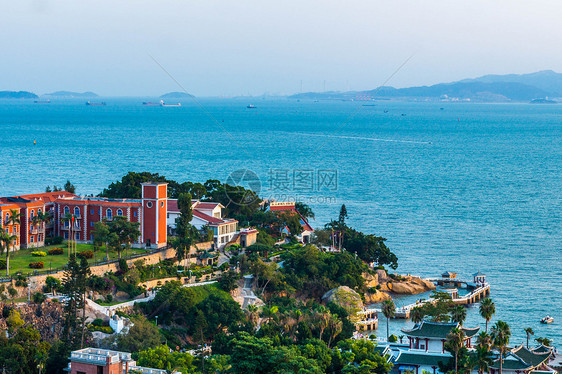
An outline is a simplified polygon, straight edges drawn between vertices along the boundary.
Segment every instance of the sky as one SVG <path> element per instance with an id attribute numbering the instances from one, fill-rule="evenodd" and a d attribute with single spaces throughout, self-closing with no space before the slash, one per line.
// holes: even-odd
<path id="1" fill-rule="evenodd" d="M 434 84 L 489 74 L 526 73 L 549 69 L 562 73 L 561 1 L 421 0 L 272 1 L 268 0 L 158 0 L 83 1 L 67 0 L 0 0 L 0 90 L 26 90 L 40 94 L 59 90 L 92 91 L 104 96 L 149 96 L 171 91 L 182 91 L 174 79 L 187 91 L 197 96 L 273 95 L 312 91 L 372 89 L 383 84 L 399 87 Z"/>

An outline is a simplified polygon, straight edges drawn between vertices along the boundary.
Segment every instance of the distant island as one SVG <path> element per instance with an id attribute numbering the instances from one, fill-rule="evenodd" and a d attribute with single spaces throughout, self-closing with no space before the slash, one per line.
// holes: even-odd
<path id="1" fill-rule="evenodd" d="M 556 104 L 559 102 L 552 100 L 551 100 L 547 98 L 540 98 L 538 99 L 534 99 L 529 102 L 532 104 Z"/>
<path id="2" fill-rule="evenodd" d="M 161 99 L 172 99 L 185 98 L 189 98 L 193 97 L 193 95 L 183 92 L 170 92 L 160 96 Z"/>
<path id="3" fill-rule="evenodd" d="M 83 98 L 100 97 L 95 93 L 90 91 L 81 93 L 80 92 L 64 91 L 56 91 L 56 92 L 44 94 L 43 96 L 53 97 L 76 98 Z"/>
<path id="4" fill-rule="evenodd" d="M 429 86 L 424 86 L 404 88 L 397 88 L 386 86 L 379 87 L 373 90 L 340 92 L 313 92 L 297 94 L 289 97 L 296 99 L 305 99 L 368 100 L 401 99 L 421 101 L 464 101 L 487 102 L 528 102 L 537 98 L 554 97 L 562 97 L 562 75 L 551 70 L 546 70 L 534 73 L 518 75 L 514 74 L 504 75 L 490 75 L 448 83 L 442 83 Z"/>
<path id="5" fill-rule="evenodd" d="M 31 92 L 23 91 L 0 91 L 0 99 L 34 99 L 39 97 L 35 94 Z"/>

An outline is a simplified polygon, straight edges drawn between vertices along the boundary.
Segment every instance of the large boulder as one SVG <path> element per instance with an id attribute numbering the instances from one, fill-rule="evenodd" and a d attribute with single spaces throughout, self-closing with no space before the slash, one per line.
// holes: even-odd
<path id="1" fill-rule="evenodd" d="M 380 303 L 387 300 L 391 300 L 391 296 L 388 293 L 379 291 L 378 290 L 374 293 L 368 293 L 370 292 L 365 293 L 365 304 L 369 304 Z"/>
<path id="2" fill-rule="evenodd" d="M 433 283 L 417 277 L 410 276 L 406 276 L 401 278 L 401 280 L 394 280 L 386 284 L 388 290 L 394 293 L 399 294 L 403 294 L 412 295 L 421 293 L 436 289 Z"/>
<path id="3" fill-rule="evenodd" d="M 323 295 L 322 300 L 327 303 L 332 302 L 346 310 L 350 317 L 353 317 L 360 310 L 364 308 L 364 305 L 360 295 L 357 292 L 346 286 L 340 286 L 327 292 Z"/>

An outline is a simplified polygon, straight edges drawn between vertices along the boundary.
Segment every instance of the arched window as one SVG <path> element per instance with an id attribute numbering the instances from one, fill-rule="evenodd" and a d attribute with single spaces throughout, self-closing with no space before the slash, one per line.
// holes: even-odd
<path id="1" fill-rule="evenodd" d="M 123 215 L 123 211 L 120 209 L 118 209 L 117 212 L 117 216 L 122 216 Z"/>
<path id="2" fill-rule="evenodd" d="M 70 210 L 68 206 L 65 206 L 64 209 L 64 214 L 66 215 L 70 213 Z"/>
<path id="3" fill-rule="evenodd" d="M 42 209 L 40 207 L 38 210 L 38 214 L 41 214 L 42 213 Z"/>
<path id="4" fill-rule="evenodd" d="M 30 218 L 31 220 L 34 216 L 34 210 L 31 210 L 30 213 Z"/>
<path id="5" fill-rule="evenodd" d="M 80 211 L 79 207 L 75 207 L 74 210 L 74 215 L 78 217 L 79 215 L 80 217 Z"/>
<path id="6" fill-rule="evenodd" d="M 6 213 L 5 218 L 5 223 L 7 224 L 9 220 L 9 213 Z"/>
<path id="7" fill-rule="evenodd" d="M 112 211 L 111 209 L 107 209 L 106 213 L 107 219 L 112 219 Z"/>

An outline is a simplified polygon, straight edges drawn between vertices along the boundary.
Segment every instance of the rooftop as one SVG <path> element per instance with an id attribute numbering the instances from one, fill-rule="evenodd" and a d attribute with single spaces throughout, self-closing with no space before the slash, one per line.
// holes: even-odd
<path id="1" fill-rule="evenodd" d="M 398 355 L 393 361 L 394 365 L 417 365 L 438 366 L 439 362 L 446 363 L 453 357 L 449 354 L 432 353 L 424 352 L 406 351 L 400 350 Z"/>
<path id="2" fill-rule="evenodd" d="M 419 324 L 417 324 L 411 329 L 401 329 L 405 334 L 412 337 L 419 337 L 428 338 L 445 339 L 452 329 L 459 327 L 459 323 L 443 323 L 423 321 Z M 466 338 L 470 338 L 476 335 L 479 331 L 479 327 L 473 328 L 467 328 L 461 326 L 460 328 L 465 332 Z"/>

